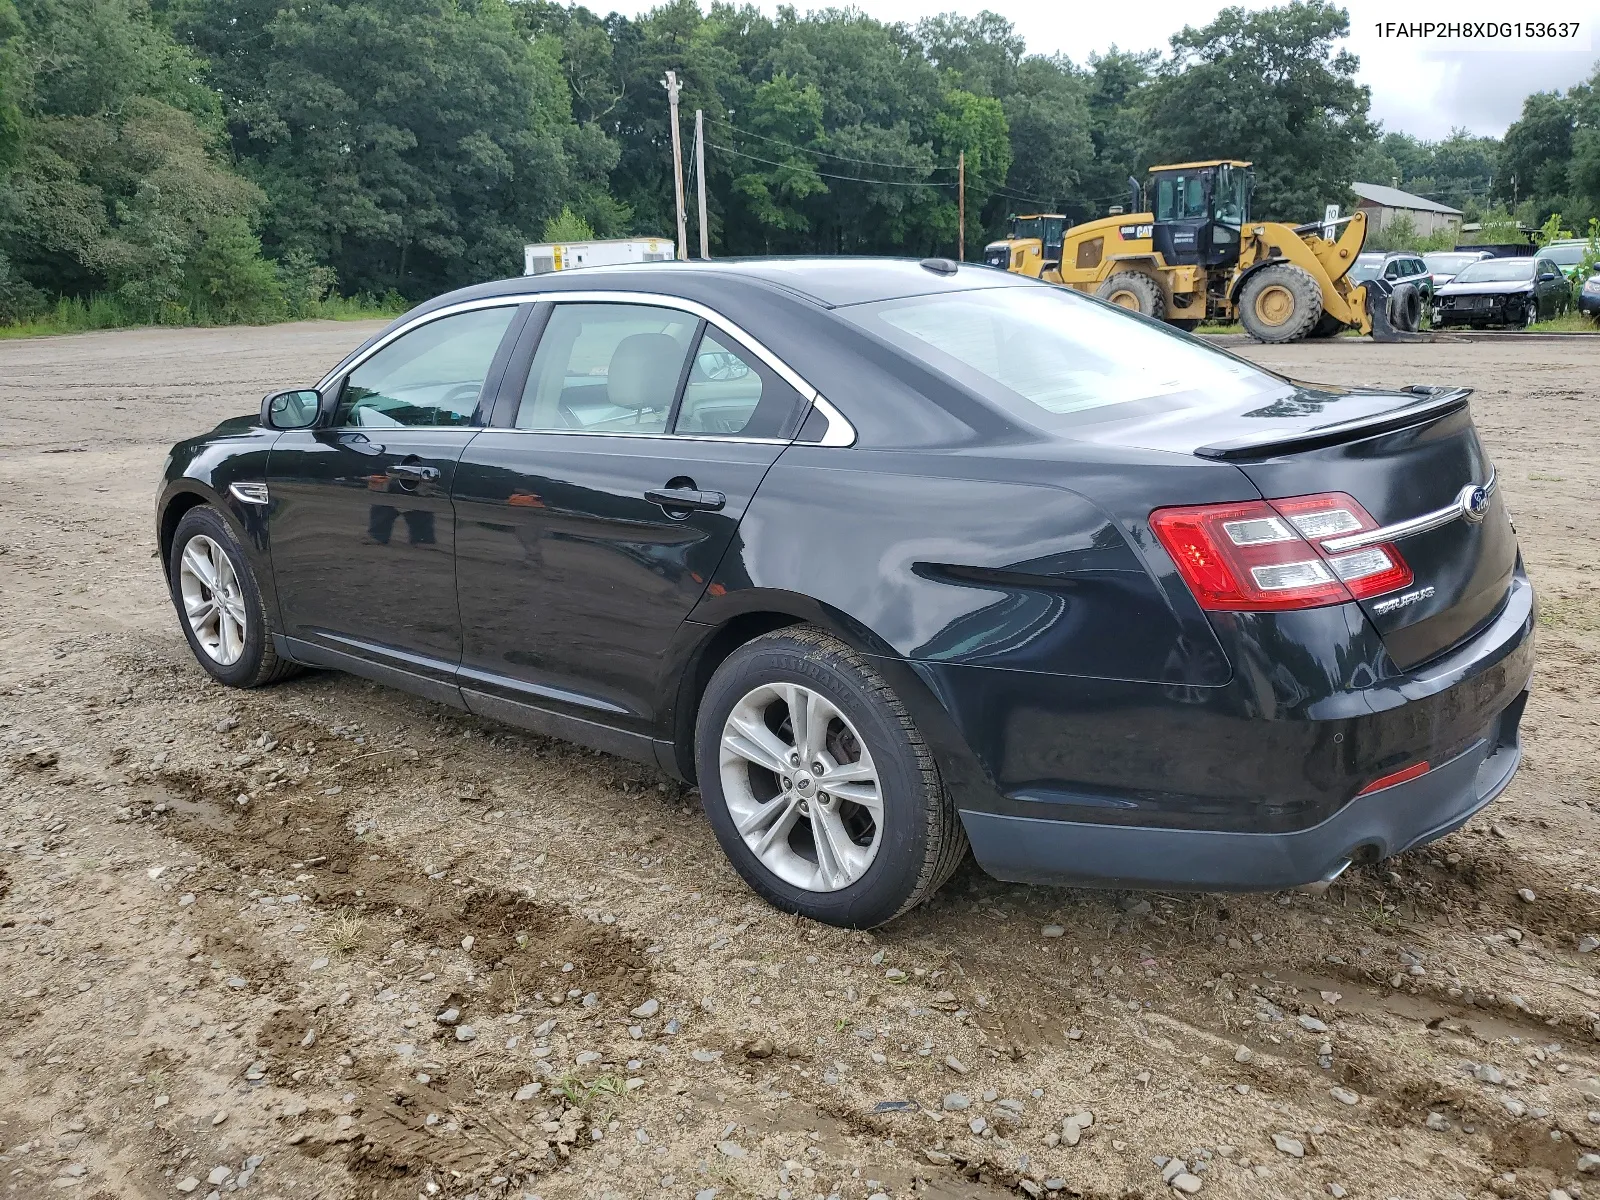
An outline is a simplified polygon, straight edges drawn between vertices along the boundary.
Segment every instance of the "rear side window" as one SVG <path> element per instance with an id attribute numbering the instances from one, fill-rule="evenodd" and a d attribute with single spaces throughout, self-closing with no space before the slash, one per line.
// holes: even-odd
<path id="1" fill-rule="evenodd" d="M 541 336 L 515 420 L 515 427 L 528 430 L 660 434 L 667 430 L 670 413 L 700 321 L 689 314 L 645 304 L 557 304 Z"/>
<path id="2" fill-rule="evenodd" d="M 707 327 L 694 356 L 672 432 L 682 435 L 784 438 L 791 435 L 803 400 L 785 381 L 753 355 Z"/>
<path id="3" fill-rule="evenodd" d="M 840 315 L 1029 423 L 1046 427 L 1178 412 L 1231 408 L 1242 402 L 1269 401 L 1292 393 L 1291 385 L 1279 377 L 1167 327 L 1065 289 L 1037 285 L 927 295 L 851 306 L 837 310 Z"/>
<path id="4" fill-rule="evenodd" d="M 482 390 L 498 349 L 515 312 L 514 305 L 465 312 L 431 321 L 400 336 L 353 370 L 344 384 L 333 423 L 339 426 L 376 427 L 415 426 L 471 426 Z"/>

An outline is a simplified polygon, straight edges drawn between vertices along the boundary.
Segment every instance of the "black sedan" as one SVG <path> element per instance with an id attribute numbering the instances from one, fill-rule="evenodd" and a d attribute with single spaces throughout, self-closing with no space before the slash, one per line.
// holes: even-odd
<path id="1" fill-rule="evenodd" d="M 1571 301 L 1570 285 L 1556 264 L 1542 257 L 1489 258 L 1466 266 L 1435 294 L 1434 324 L 1439 327 L 1457 325 L 1480 327 L 1491 325 L 1529 326 L 1539 320 L 1554 317 L 1566 311 Z"/>
<path id="2" fill-rule="evenodd" d="M 485 284 L 438 298 L 401 317 L 319 380 L 173 449 L 159 496 L 156 534 L 183 629 L 201 666 L 223 684 L 253 687 L 310 666 L 352 671 L 472 712 L 645 761 L 697 786 L 733 866 L 773 904 L 831 923 L 868 927 L 899 914 L 938 888 L 971 849 L 987 871 L 1009 880 L 1221 890 L 1317 886 L 1347 867 L 1443 836 L 1488 803 L 1512 778 L 1532 661 L 1533 593 L 1463 389 L 1365 390 L 1299 385 L 1164 326 L 1062 288 L 953 262 L 831 259 L 606 268 Z"/>

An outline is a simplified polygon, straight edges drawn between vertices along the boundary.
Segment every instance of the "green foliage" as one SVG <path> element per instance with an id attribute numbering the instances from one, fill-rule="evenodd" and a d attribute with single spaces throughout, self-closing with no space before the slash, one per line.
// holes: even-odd
<path id="1" fill-rule="evenodd" d="M 542 233 L 542 240 L 547 243 L 564 242 L 578 242 L 592 240 L 596 236 L 594 228 L 582 217 L 574 213 L 570 206 L 564 205 L 559 214 L 546 221 Z"/>
<path id="2" fill-rule="evenodd" d="M 1536 246 L 1545 246 L 1559 240 L 1569 239 L 1573 237 L 1571 230 L 1564 229 L 1561 212 L 1553 212 L 1546 219 L 1539 230 L 1534 233 L 1533 238 Z"/>
<path id="3" fill-rule="evenodd" d="M 12 0 L 0 0 L 0 176 L 4 175 L 16 162 L 22 143 L 22 114 L 18 103 L 22 82 L 22 70 L 17 45 L 23 27 Z"/>
<path id="4" fill-rule="evenodd" d="M 1011 213 L 1060 210 L 1076 222 L 1102 216 L 1154 162 L 1233 157 L 1255 162 L 1257 213 L 1298 222 L 1313 219 L 1356 178 L 1392 183 L 1477 213 L 1492 191 L 1534 224 L 1559 211 L 1577 228 L 1600 214 L 1600 97 L 1595 84 L 1532 96 L 1502 145 L 1459 129 L 1438 143 L 1375 130 L 1353 56 L 1338 47 L 1349 20 L 1330 0 L 1293 0 L 1268 9 L 1229 8 L 1172 38 L 1168 54 L 1110 49 L 1083 62 L 1029 54 L 1014 25 L 994 12 L 934 15 L 911 25 L 877 20 L 854 8 L 799 9 L 669 0 L 635 17 L 540 0 L 0 0 L 0 321 L 58 328 L 137 322 L 255 321 L 362 313 L 519 270 L 523 243 L 674 232 L 673 185 L 664 73 L 680 78 L 686 150 L 696 108 L 705 111 L 708 235 L 715 253 L 949 254 L 1001 234 Z M 1373 248 L 1425 249 L 1449 235 L 1423 240 L 1402 222 L 1369 240 Z M 957 163 L 965 156 L 967 229 L 958 231 Z M 1509 236 L 1493 220 L 1481 239 Z"/>
<path id="5" fill-rule="evenodd" d="M 1354 82 L 1359 60 L 1333 44 L 1350 31 L 1347 13 L 1326 0 L 1294 0 L 1285 6 L 1253 11 L 1228 7 L 1203 29 L 1188 27 L 1172 38 L 1172 58 L 1161 66 L 1145 98 L 1151 152 L 1158 161 L 1176 162 L 1216 158 L 1253 160 L 1256 173 L 1254 212 L 1263 217 L 1305 222 L 1328 202 L 1344 195 L 1361 144 L 1371 136 L 1368 89 Z"/>
<path id="6" fill-rule="evenodd" d="M 1391 185 L 1465 211 L 1483 202 L 1490 192 L 1499 145 L 1494 138 L 1473 137 L 1467 130 L 1457 128 L 1443 142 L 1425 142 L 1400 132 L 1391 132 L 1362 148 L 1354 168 L 1354 181 Z"/>

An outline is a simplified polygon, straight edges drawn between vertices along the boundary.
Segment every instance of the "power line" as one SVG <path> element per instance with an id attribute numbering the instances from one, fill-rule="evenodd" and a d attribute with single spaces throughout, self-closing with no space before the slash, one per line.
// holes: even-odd
<path id="1" fill-rule="evenodd" d="M 907 181 L 872 179 L 826 172 L 812 168 L 814 174 L 824 178 L 886 186 L 922 188 L 952 188 L 956 186 L 955 181 Z M 752 161 L 779 167 L 788 167 L 794 164 L 758 157 L 733 148 L 712 142 L 708 140 L 706 146 Z"/>
<path id="2" fill-rule="evenodd" d="M 856 164 L 910 170 L 954 171 L 954 168 L 937 166 L 927 167 L 917 164 L 857 158 L 803 146 L 738 128 L 734 126 L 724 118 L 712 117 L 708 118 L 720 124 L 738 136 L 752 138 L 799 152 Z"/>

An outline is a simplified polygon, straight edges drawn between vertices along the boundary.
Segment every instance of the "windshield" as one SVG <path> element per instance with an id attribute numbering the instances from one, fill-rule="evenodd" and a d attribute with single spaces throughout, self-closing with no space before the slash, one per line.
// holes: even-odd
<path id="1" fill-rule="evenodd" d="M 1481 255 L 1466 253 L 1431 253 L 1424 255 L 1424 260 L 1430 271 L 1447 274 L 1454 274 L 1473 262 L 1479 261 Z"/>
<path id="2" fill-rule="evenodd" d="M 1569 267 L 1578 265 L 1582 258 L 1586 247 L 1585 243 L 1571 243 L 1564 245 L 1557 245 L 1545 248 L 1540 252 L 1540 256 L 1562 267 Z"/>
<path id="3" fill-rule="evenodd" d="M 1534 261 L 1529 258 L 1484 260 L 1467 266 L 1454 277 L 1452 283 L 1459 284 L 1490 282 L 1516 282 L 1534 279 Z"/>
<path id="4" fill-rule="evenodd" d="M 1374 278 L 1381 273 L 1385 260 L 1385 256 L 1380 254 L 1363 254 L 1358 256 L 1357 260 L 1348 273 L 1349 279 L 1354 282 L 1362 282 Z"/>
<path id="5" fill-rule="evenodd" d="M 1240 402 L 1266 401 L 1292 393 L 1292 386 L 1278 376 L 1172 329 L 1064 289 L 1028 286 L 935 294 L 843 307 L 838 313 L 1032 425 L 1051 428 L 1143 416 L 1161 420 L 1208 410 L 1235 410 Z"/>

